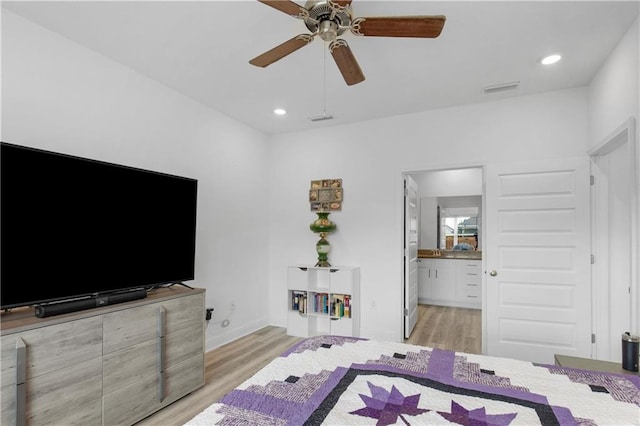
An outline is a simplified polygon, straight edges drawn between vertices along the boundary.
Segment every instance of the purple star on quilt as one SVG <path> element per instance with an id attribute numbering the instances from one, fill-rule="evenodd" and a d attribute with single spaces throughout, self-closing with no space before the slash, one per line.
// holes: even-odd
<path id="1" fill-rule="evenodd" d="M 516 416 L 516 413 L 496 415 L 487 415 L 485 407 L 471 410 L 468 410 L 454 401 L 451 401 L 451 413 L 437 411 L 439 414 L 446 419 L 454 423 L 462 425 L 485 426 L 502 426 L 509 425 Z"/>
<path id="2" fill-rule="evenodd" d="M 397 423 L 398 416 L 407 426 L 409 423 L 402 415 L 417 415 L 431 410 L 421 409 L 417 408 L 420 396 L 419 394 L 406 397 L 399 392 L 397 388 L 393 385 L 390 392 L 381 387 L 376 386 L 370 382 L 367 382 L 371 392 L 371 396 L 360 394 L 359 395 L 367 407 L 351 412 L 351 414 L 378 419 L 377 426 L 385 426 Z"/>

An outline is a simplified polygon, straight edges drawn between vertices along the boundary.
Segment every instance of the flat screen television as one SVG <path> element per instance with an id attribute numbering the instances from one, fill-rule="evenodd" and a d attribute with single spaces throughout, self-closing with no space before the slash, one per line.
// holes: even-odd
<path id="1" fill-rule="evenodd" d="M 2 309 L 122 292 L 193 280 L 195 263 L 197 180 L 193 179 L 46 151 L 2 142 L 0 154 L 1 261 L 0 304 Z"/>

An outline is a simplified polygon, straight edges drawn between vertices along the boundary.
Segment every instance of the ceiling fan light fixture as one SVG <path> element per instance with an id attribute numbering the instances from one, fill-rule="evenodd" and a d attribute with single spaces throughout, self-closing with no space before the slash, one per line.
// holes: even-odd
<path id="1" fill-rule="evenodd" d="M 320 22 L 318 29 L 318 34 L 321 39 L 327 42 L 330 42 L 336 40 L 338 33 L 338 25 L 332 21 L 327 20 Z"/>
<path id="2" fill-rule="evenodd" d="M 305 8 L 308 12 L 308 16 L 304 20 L 306 27 L 313 33 L 322 33 L 321 25 L 325 22 L 332 22 L 335 26 L 336 36 L 341 35 L 351 24 L 352 17 L 350 7 L 346 6 L 341 6 L 337 3 L 326 0 L 310 0 L 305 3 Z M 326 41 L 331 41 L 331 39 L 322 39 Z"/>
<path id="3" fill-rule="evenodd" d="M 542 57 L 539 61 L 542 65 L 550 65 L 556 63 L 561 60 L 562 56 L 559 54 L 556 53 Z"/>

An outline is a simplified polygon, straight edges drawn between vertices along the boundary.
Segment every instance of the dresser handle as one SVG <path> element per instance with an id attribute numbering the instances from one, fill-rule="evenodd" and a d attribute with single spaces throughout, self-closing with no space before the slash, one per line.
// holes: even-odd
<path id="1" fill-rule="evenodd" d="M 161 403 L 165 397 L 165 374 L 164 370 L 165 360 L 165 343 L 166 311 L 164 307 L 159 307 L 158 310 L 157 321 L 158 319 L 157 328 L 157 348 L 158 356 L 157 360 L 158 388 L 158 398 Z"/>
<path id="2" fill-rule="evenodd" d="M 21 338 L 16 339 L 16 423 L 15 421 L 16 426 L 22 426 L 26 424 L 26 355 L 27 346 Z"/>

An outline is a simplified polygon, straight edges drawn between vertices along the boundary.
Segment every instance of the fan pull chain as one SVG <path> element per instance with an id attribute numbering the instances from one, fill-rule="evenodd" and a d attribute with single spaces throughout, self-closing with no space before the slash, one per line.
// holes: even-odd
<path id="1" fill-rule="evenodd" d="M 327 114 L 327 79 L 326 64 L 327 60 L 326 56 L 327 54 L 326 41 L 323 46 L 322 44 L 320 45 L 324 47 L 323 60 L 323 65 L 322 88 L 322 98 L 323 110 L 322 115 L 317 116 L 313 117 L 309 117 L 310 120 L 316 122 L 328 120 L 332 120 L 333 116 Z"/>
<path id="2" fill-rule="evenodd" d="M 325 44 L 323 51 L 323 117 L 327 117 L 326 110 L 326 64 L 327 50 L 328 50 L 327 46 L 327 42 L 323 43 Z"/>

